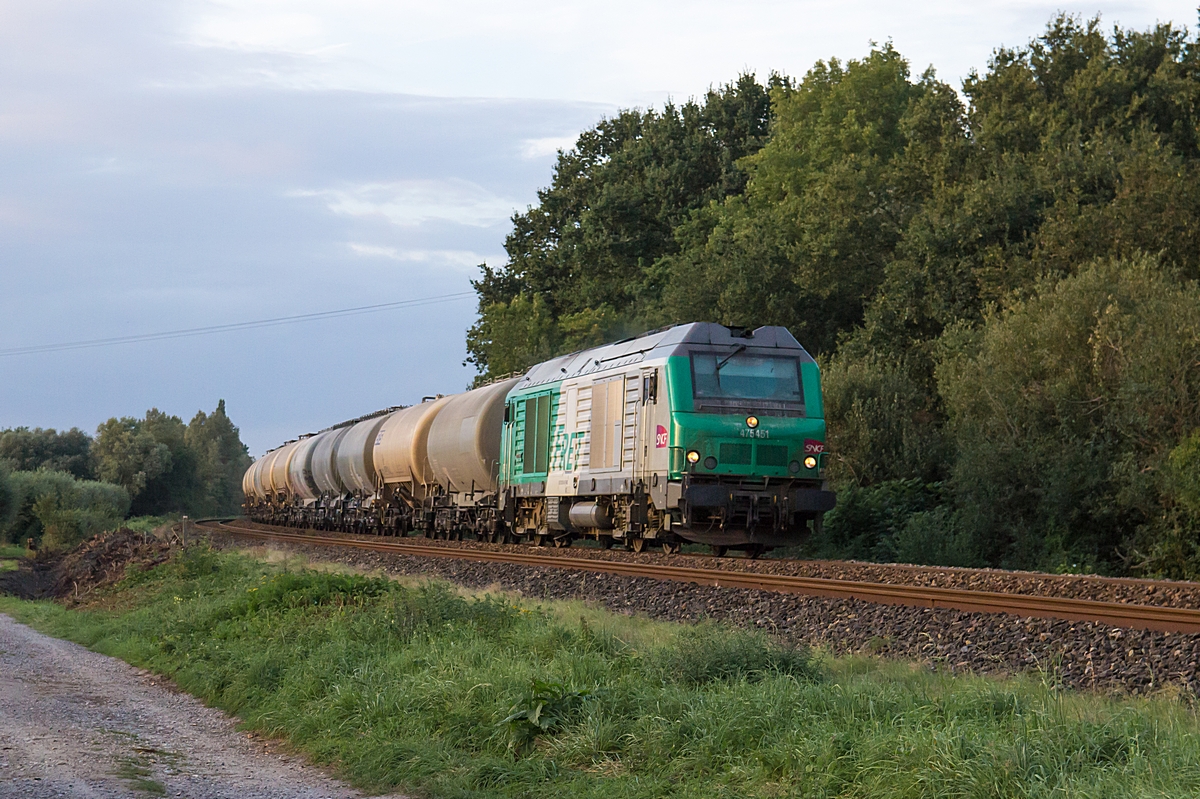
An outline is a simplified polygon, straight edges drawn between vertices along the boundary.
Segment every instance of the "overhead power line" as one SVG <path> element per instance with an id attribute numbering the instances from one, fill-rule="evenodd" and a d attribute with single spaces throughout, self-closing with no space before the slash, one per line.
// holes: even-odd
<path id="1" fill-rule="evenodd" d="M 463 292 L 342 309 L 251 321 L 152 333 L 69 342 L 0 349 L 0 357 L 47 353 L 189 337 L 234 331 L 262 328 L 340 317 L 449 302 L 475 296 L 474 292 Z"/>

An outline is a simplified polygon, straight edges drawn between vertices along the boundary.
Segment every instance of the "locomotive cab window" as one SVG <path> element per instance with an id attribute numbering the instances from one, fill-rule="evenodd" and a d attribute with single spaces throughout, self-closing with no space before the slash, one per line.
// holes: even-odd
<path id="1" fill-rule="evenodd" d="M 536 397 L 532 397 L 522 401 L 524 416 L 524 435 L 522 459 L 522 473 L 527 474 L 536 474 L 548 472 L 551 395 L 545 394 Z"/>
<path id="2" fill-rule="evenodd" d="M 657 404 L 658 369 L 656 369 L 642 375 L 642 389 L 641 398 L 642 404 Z"/>
<path id="3" fill-rule="evenodd" d="M 691 362 L 694 394 L 697 400 L 711 400 L 718 404 L 743 404 L 747 401 L 761 401 L 791 408 L 802 408 L 804 399 L 798 358 L 747 352 L 743 346 L 728 352 L 696 352 L 691 354 Z"/>

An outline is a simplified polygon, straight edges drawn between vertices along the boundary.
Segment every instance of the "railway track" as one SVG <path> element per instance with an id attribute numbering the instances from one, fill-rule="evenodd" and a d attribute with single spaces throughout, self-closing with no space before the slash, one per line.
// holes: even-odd
<path id="1" fill-rule="evenodd" d="M 721 587 L 745 588 L 833 598 L 849 598 L 875 603 L 1080 621 L 1096 622 L 1116 627 L 1187 633 L 1200 632 L 1200 610 L 1195 609 L 923 586 L 904 585 L 784 575 L 609 560 L 486 549 L 466 549 L 393 540 L 366 539 L 293 532 L 282 528 L 254 529 L 232 522 L 213 521 L 196 524 L 200 529 L 252 539 L 315 546 L 333 546 L 413 556 L 502 563 L 649 578 Z"/>

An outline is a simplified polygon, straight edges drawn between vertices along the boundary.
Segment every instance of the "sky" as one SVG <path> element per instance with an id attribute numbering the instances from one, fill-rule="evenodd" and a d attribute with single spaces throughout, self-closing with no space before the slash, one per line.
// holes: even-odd
<path id="1" fill-rule="evenodd" d="M 1013 0 L 981 3 L 809 2 L 420 2 L 357 0 L 194 2 L 0 0 L 0 427 L 94 428 L 111 416 L 141 416 L 151 406 L 187 419 L 222 400 L 254 456 L 293 437 L 374 410 L 464 389 L 474 374 L 465 359 L 465 332 L 476 316 L 469 282 L 482 262 L 500 266 L 511 215 L 528 207 L 551 178 L 556 151 L 607 114 L 693 97 L 744 72 L 802 75 L 819 59 L 860 57 L 889 39 L 919 73 L 929 66 L 956 87 L 999 46 L 1020 46 L 1039 33 L 1059 9 L 1141 30 L 1161 20 L 1195 28 L 1196 1 L 1074 4 Z M 29 354 L 5 354 L 16 349 L 311 314 L 409 300 L 418 304 L 367 313 L 207 335 Z"/>

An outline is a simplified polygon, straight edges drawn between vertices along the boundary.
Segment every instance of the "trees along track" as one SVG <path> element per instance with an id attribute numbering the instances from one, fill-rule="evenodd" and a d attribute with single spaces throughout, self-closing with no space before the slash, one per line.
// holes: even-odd
<path id="1" fill-rule="evenodd" d="M 195 527 L 217 533 L 296 544 L 350 548 L 412 556 L 446 558 L 594 572 L 723 587 L 754 589 L 888 604 L 1095 622 L 1113 626 L 1172 632 L 1200 633 L 1200 610 L 1158 606 L 933 587 L 890 584 L 676 566 L 494 550 L 470 549 L 411 543 L 406 541 L 351 538 L 292 532 L 277 528 L 269 530 L 253 529 L 224 521 L 198 522 Z"/>

